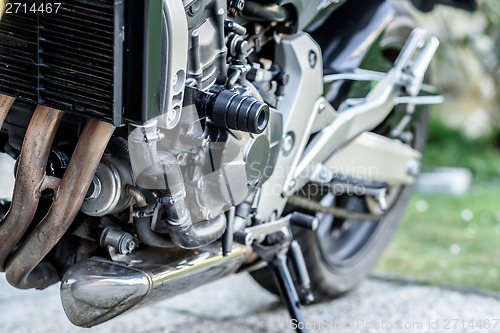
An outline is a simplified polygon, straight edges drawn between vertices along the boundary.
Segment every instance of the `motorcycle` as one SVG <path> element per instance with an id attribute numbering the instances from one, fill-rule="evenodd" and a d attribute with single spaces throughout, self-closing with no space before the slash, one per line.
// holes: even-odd
<path id="1" fill-rule="evenodd" d="M 132 310 L 181 293 L 232 273 L 247 272 L 266 289 L 281 296 L 295 322 L 304 322 L 300 308 L 314 301 L 339 297 L 355 287 L 372 269 L 395 230 L 403 214 L 419 168 L 426 137 L 427 105 L 443 102 L 428 82 L 426 73 L 440 41 L 417 25 L 407 8 L 409 1 L 363 0 L 134 0 L 0 1 L 0 150 L 16 159 L 13 198 L 2 201 L 0 212 L 0 269 L 13 287 L 42 289 L 61 281 L 61 300 L 68 319 L 76 326 L 92 327 Z M 411 0 L 414 7 L 428 12 L 438 3 L 474 11 L 474 0 Z"/>

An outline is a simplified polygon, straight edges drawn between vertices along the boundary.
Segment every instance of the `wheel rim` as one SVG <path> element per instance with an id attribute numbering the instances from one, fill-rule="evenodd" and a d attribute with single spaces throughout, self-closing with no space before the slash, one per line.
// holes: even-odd
<path id="1" fill-rule="evenodd" d="M 387 217 L 379 221 L 352 219 L 341 219 L 334 216 L 320 213 L 315 213 L 319 221 L 319 226 L 315 233 L 319 250 L 325 261 L 331 269 L 339 269 L 351 267 L 358 261 L 362 259 L 364 250 L 369 247 L 371 242 L 373 242 L 376 235 L 384 226 Z M 382 213 L 374 199 L 362 196 L 338 197 L 330 193 L 322 197 L 319 201 L 321 205 L 333 207 L 334 206 L 345 208 L 349 210 L 367 213 L 378 214 Z M 397 203 L 406 186 L 390 186 L 388 189 L 389 193 L 387 197 L 389 215 L 391 210 Z M 392 126 L 392 115 L 383 123 L 387 124 L 379 129 L 378 134 L 384 135 L 388 135 Z M 418 130 L 418 121 L 413 123 L 411 130 L 414 136 L 412 147 L 417 140 Z M 414 114 L 417 120 L 421 112 Z"/>
<path id="2" fill-rule="evenodd" d="M 339 219 L 332 215 L 318 213 L 317 216 L 320 222 L 316 234 L 320 250 L 323 256 L 330 266 L 339 267 L 345 266 L 355 258 L 369 242 L 372 236 L 375 232 L 379 224 L 376 222 L 350 219 L 350 220 Z M 333 194 L 328 194 L 320 201 L 322 205 L 334 206 L 337 200 Z M 352 197 L 349 206 L 359 206 L 362 204 L 360 198 Z"/>

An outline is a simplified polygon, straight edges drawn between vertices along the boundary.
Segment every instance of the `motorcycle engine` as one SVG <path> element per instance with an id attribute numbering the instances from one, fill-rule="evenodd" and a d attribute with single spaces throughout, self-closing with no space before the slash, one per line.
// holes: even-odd
<path id="1" fill-rule="evenodd" d="M 277 156 L 281 140 L 280 124 L 282 119 L 273 112 L 255 87 L 245 76 L 252 69 L 248 63 L 249 47 L 244 28 L 227 17 L 227 0 L 192 0 L 183 2 L 188 23 L 189 49 L 183 105 L 180 120 L 174 128 L 167 127 L 168 115 L 163 115 L 149 121 L 144 125 L 133 128 L 129 136 L 130 158 L 135 181 L 139 187 L 153 191 L 157 198 L 168 197 L 168 190 L 178 183 L 184 183 L 186 207 L 189 211 L 193 222 L 210 220 L 244 201 L 246 197 L 268 179 Z M 182 178 L 166 177 L 165 168 L 166 160 L 172 160 L 172 155 L 180 167 Z M 153 218 L 152 229 L 158 232 L 164 231 L 161 224 Z"/>
<path id="2" fill-rule="evenodd" d="M 251 206 L 260 187 L 272 173 L 279 152 L 282 135 L 282 118 L 272 109 L 278 96 L 277 73 L 269 60 L 263 65 L 259 53 L 266 41 L 272 41 L 272 25 L 247 28 L 248 20 L 239 21 L 242 1 L 202 0 L 127 2 L 107 0 L 98 4 L 85 0 L 65 3 L 64 9 L 72 15 L 30 14 L 28 18 L 10 15 L 1 22 L 0 37 L 4 44 L 12 46 L 12 52 L 2 58 L 8 64 L 0 68 L 4 76 L 15 83 L 0 86 L 0 92 L 13 103 L 0 132 L 0 146 L 14 158 L 19 158 L 17 169 L 31 170 L 27 163 L 40 162 L 36 175 L 23 176 L 17 172 L 16 184 L 28 184 L 34 195 L 13 203 L 22 211 L 32 212 L 19 227 L 19 234 L 0 250 L 0 266 L 21 240 L 20 248 L 38 247 L 27 256 L 36 264 L 28 270 L 24 258 L 15 264 L 26 277 L 42 260 L 53 267 L 47 275 L 26 284 L 16 277 L 11 283 L 17 286 L 43 288 L 53 283 L 75 263 L 96 255 L 103 255 L 117 260 L 133 251 L 137 240 L 143 245 L 158 248 L 181 247 L 187 249 L 199 248 L 219 240 L 230 225 L 224 212 L 245 202 L 250 209 L 234 216 L 244 219 L 233 231 L 240 229 L 250 220 Z M 42 252 L 39 238 L 35 239 L 32 227 L 49 228 L 58 225 L 58 232 L 46 232 Z M 73 30 L 74 6 L 85 9 L 76 19 L 82 31 Z M 97 39 L 91 31 L 102 31 L 110 38 Z M 31 66 L 23 66 L 25 59 L 18 54 L 29 54 Z M 35 142 L 41 144 L 24 144 L 26 137 Z M 24 77 L 30 77 L 29 82 L 18 85 Z M 31 188 L 34 183 L 48 188 Z M 35 208 L 27 209 L 26 201 Z M 272 52 L 264 59 L 273 59 Z M 87 192 L 82 188 L 90 183 Z"/>

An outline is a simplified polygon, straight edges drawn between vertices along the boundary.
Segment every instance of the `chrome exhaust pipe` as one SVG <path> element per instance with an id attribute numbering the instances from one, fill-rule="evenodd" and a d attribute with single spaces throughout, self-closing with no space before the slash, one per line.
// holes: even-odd
<path id="1" fill-rule="evenodd" d="M 234 272 L 241 266 L 251 253 L 251 247 L 240 245 L 236 247 L 226 256 L 222 256 L 219 246 L 215 244 L 197 250 L 171 249 L 140 249 L 125 257 L 126 262 L 119 262 L 97 257 L 81 261 L 70 268 L 63 277 L 61 285 L 61 299 L 64 310 L 69 320 L 75 325 L 83 327 L 92 327 L 118 316 L 129 310 L 133 309 L 174 296 Z"/>

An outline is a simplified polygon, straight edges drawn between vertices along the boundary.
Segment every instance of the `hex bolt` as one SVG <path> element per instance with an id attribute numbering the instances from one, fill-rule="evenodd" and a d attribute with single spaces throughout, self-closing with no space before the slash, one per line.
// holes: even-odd
<path id="1" fill-rule="evenodd" d="M 102 232 L 100 242 L 102 247 L 112 246 L 118 253 L 123 254 L 127 254 L 132 252 L 135 248 L 135 243 L 132 236 L 128 233 L 121 230 L 121 229 L 109 227 Z"/>
<path id="2" fill-rule="evenodd" d="M 245 40 L 239 40 L 236 42 L 235 49 L 236 53 L 238 53 L 238 55 L 245 56 L 246 56 L 249 51 L 250 46 L 248 42 Z"/>
<path id="3" fill-rule="evenodd" d="M 85 200 L 91 200 L 97 198 L 101 193 L 102 187 L 100 179 L 95 174 L 90 185 L 87 191 L 87 193 L 85 197 Z"/>

